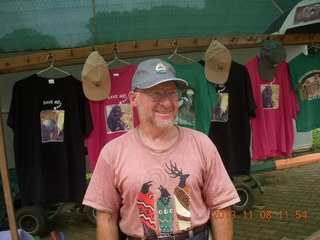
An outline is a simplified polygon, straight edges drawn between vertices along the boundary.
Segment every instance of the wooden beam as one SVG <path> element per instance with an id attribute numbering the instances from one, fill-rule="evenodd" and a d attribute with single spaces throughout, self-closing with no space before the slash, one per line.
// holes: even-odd
<path id="1" fill-rule="evenodd" d="M 162 51 L 164 53 L 169 53 L 173 51 L 177 45 L 184 52 L 188 50 L 191 52 L 198 51 L 204 51 L 209 45 L 211 41 L 216 39 L 222 44 L 229 48 L 243 48 L 256 47 L 260 46 L 264 39 L 268 37 L 273 40 L 281 42 L 285 45 L 293 45 L 316 44 L 320 43 L 320 33 L 318 34 L 298 34 L 276 35 L 262 35 L 240 36 L 208 37 L 197 37 L 189 38 L 169 39 L 151 40 L 143 41 L 125 42 L 77 48 L 56 50 L 45 51 L 38 53 L 34 53 L 22 56 L 0 59 L 0 74 L 15 72 L 13 69 L 24 67 L 29 67 L 44 64 L 48 64 L 52 60 L 47 56 L 53 55 L 55 59 L 55 63 L 63 62 L 82 59 L 83 60 L 87 58 L 87 57 L 93 49 L 97 50 L 102 56 L 113 55 L 113 49 L 117 54 L 127 54 L 143 56 L 150 56 L 154 52 Z M 58 65 L 63 67 L 63 64 Z"/>
<path id="2" fill-rule="evenodd" d="M 7 214 L 8 218 L 11 235 L 11 239 L 16 240 L 18 240 L 18 236 L 16 223 L 15 218 L 15 211 L 12 199 L 12 192 L 11 190 L 7 163 L 5 149 L 5 144 L 3 130 L 2 115 L 0 115 L 0 169 L 2 181 L 2 185 L 4 194 L 6 209 Z M 1 105 L 0 108 L 1 110 Z"/>

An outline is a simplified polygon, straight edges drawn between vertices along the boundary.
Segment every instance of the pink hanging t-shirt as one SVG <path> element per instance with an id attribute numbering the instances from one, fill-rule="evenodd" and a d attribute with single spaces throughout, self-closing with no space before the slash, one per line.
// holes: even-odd
<path id="1" fill-rule="evenodd" d="M 254 160 L 265 159 L 269 157 L 279 157 L 284 156 L 291 157 L 294 139 L 294 134 L 293 121 L 296 117 L 296 112 L 299 111 L 299 105 L 296 95 L 292 90 L 290 77 L 287 62 L 284 62 L 278 66 L 273 80 L 269 81 L 262 79 L 258 71 L 259 56 L 255 56 L 245 64 L 248 70 L 250 76 L 253 92 L 255 102 L 257 106 L 256 113 L 256 118 L 251 120 L 252 126 L 252 159 Z"/>
<path id="2" fill-rule="evenodd" d="M 101 101 L 89 101 L 91 113 L 94 129 L 90 133 L 87 139 L 88 156 L 91 169 L 93 172 L 97 161 L 97 160 L 101 150 L 107 142 L 125 133 L 138 125 L 139 121 L 136 109 L 131 104 L 128 98 L 128 94 L 131 90 L 132 78 L 136 70 L 137 66 L 131 65 L 125 67 L 116 69 L 110 69 L 109 71 L 111 79 L 111 90 L 108 98 Z"/>

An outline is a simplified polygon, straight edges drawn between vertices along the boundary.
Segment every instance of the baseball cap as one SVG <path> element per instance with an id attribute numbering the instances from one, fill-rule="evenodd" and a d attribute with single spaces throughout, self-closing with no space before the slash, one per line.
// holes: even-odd
<path id="1" fill-rule="evenodd" d="M 100 101 L 105 99 L 109 96 L 111 88 L 111 83 L 110 76 L 107 63 L 105 62 L 103 58 L 98 51 L 93 51 L 87 58 L 83 68 L 81 77 L 82 81 L 83 90 L 86 97 L 90 100 L 96 101 Z"/>
<path id="2" fill-rule="evenodd" d="M 188 83 L 184 80 L 176 77 L 176 73 L 172 65 L 160 59 L 150 59 L 140 63 L 133 77 L 132 82 L 132 90 L 135 90 L 137 88 L 146 89 L 154 86 L 161 83 L 171 81 L 175 81 L 179 88 L 187 87 Z"/>
<path id="3" fill-rule="evenodd" d="M 285 61 L 286 57 L 286 53 L 284 48 L 280 42 L 271 40 L 269 39 L 265 39 L 260 50 L 260 57 L 258 65 L 258 70 L 261 77 L 265 80 L 273 80 L 275 74 L 277 69 L 277 66 Z"/>
<path id="4" fill-rule="evenodd" d="M 205 75 L 207 80 L 213 83 L 220 84 L 224 84 L 228 79 L 230 69 L 232 61 L 232 57 L 228 49 L 224 46 L 219 42 L 219 41 L 215 40 L 211 42 L 205 53 Z"/>

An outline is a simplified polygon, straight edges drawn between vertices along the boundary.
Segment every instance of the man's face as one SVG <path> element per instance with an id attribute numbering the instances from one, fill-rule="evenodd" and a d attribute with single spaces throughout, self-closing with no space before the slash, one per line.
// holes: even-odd
<path id="1" fill-rule="evenodd" d="M 164 128 L 168 127 L 173 126 L 178 110 L 178 103 L 177 98 L 175 99 L 174 95 L 177 90 L 174 80 L 169 82 L 162 83 L 148 89 L 137 89 L 138 93 L 137 100 L 137 108 L 140 120 L 141 123 L 146 122 L 156 127 Z"/>

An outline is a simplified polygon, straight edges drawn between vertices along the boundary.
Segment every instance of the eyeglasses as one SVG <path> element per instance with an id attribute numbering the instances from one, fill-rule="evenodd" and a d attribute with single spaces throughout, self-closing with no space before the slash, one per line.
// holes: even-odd
<path id="1" fill-rule="evenodd" d="M 155 102 L 159 102 L 162 98 L 163 100 L 164 96 L 168 96 L 168 99 L 173 102 L 177 102 L 179 99 L 179 95 L 180 95 L 177 90 L 171 90 L 167 91 L 161 90 L 137 90 L 136 88 L 135 92 L 139 92 L 147 94 L 150 101 Z"/>

